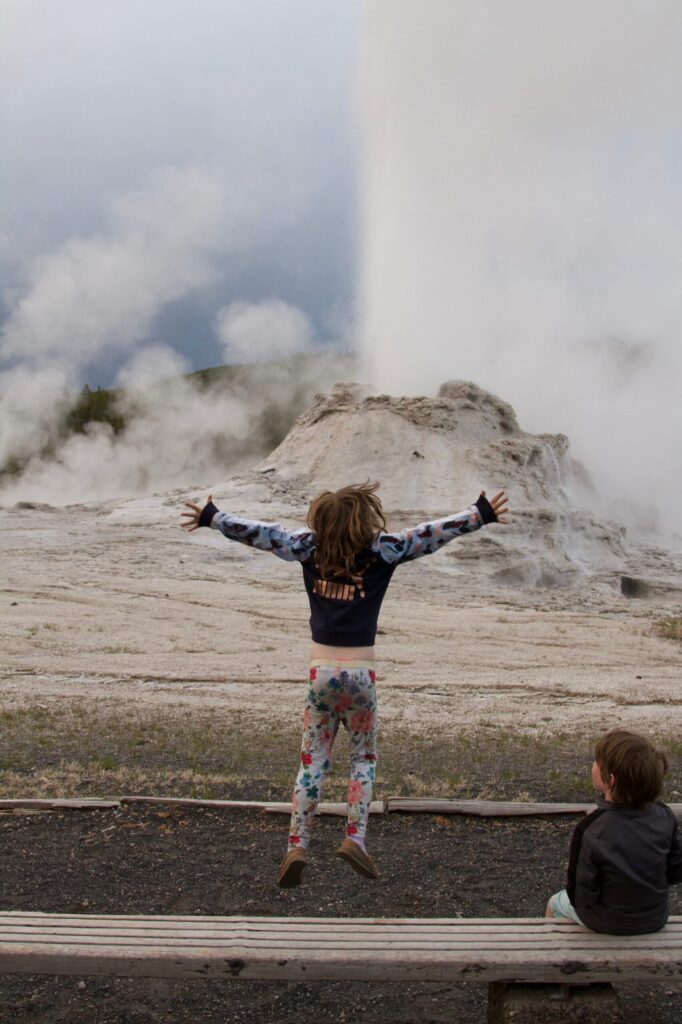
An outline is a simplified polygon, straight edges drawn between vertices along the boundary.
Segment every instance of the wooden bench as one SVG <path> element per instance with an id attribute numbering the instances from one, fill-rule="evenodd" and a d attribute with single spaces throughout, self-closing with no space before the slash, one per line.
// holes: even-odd
<path id="1" fill-rule="evenodd" d="M 359 918 L 111 916 L 0 912 L 0 972 L 163 977 L 226 977 L 299 980 L 349 979 L 407 981 L 517 980 L 562 983 L 579 980 L 599 981 L 682 978 L 682 917 L 672 917 L 662 931 L 644 936 L 608 936 L 596 934 L 569 922 L 533 918 L 469 919 L 369 919 Z"/>
<path id="2" fill-rule="evenodd" d="M 489 981 L 506 980 L 547 982 L 682 979 L 682 916 L 671 917 L 663 931 L 643 936 L 602 936 L 569 922 L 539 918 L 407 919 L 71 915 L 0 911 L 0 973 L 202 978 L 207 977 L 237 977 L 247 979 L 409 981 Z"/>
<path id="3" fill-rule="evenodd" d="M 0 912 L 0 973 L 14 973 L 178 978 L 281 979 L 290 981 L 341 980 L 408 982 L 538 982 L 564 986 L 597 982 L 682 979 L 682 917 L 672 917 L 662 931 L 650 935 L 621 937 L 598 935 L 569 922 L 533 918 L 471 919 L 397 919 L 242 917 L 111 916 Z"/>

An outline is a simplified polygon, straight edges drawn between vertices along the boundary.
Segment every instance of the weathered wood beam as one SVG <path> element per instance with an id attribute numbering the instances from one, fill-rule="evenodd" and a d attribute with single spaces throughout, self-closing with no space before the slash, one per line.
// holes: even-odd
<path id="1" fill-rule="evenodd" d="M 431 798 L 389 797 L 386 802 L 387 813 L 419 813 L 456 814 L 487 817 L 509 817 L 576 814 L 588 813 L 596 807 L 594 803 L 519 802 L 462 800 L 443 798 Z M 682 804 L 668 804 L 677 817 L 682 820 Z"/>
<path id="2" fill-rule="evenodd" d="M 602 981 L 682 978 L 682 917 L 673 917 L 662 931 L 646 936 L 601 936 L 571 923 L 536 919 L 388 919 L 143 917 L 38 914 L 4 912 L 0 914 L 0 972 L 127 976 L 376 980 L 409 981 L 511 980 L 568 983 Z"/>

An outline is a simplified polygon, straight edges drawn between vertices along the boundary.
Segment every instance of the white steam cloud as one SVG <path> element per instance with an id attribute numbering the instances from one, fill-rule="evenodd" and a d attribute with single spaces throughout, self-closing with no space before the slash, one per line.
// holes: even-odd
<path id="1" fill-rule="evenodd" d="M 314 330 L 310 319 L 304 311 L 280 299 L 273 298 L 260 303 L 233 302 L 219 311 L 215 321 L 216 333 L 223 346 L 226 362 L 250 362 L 286 358 L 296 353 L 305 352 L 311 348 L 314 338 Z"/>
<path id="2" fill-rule="evenodd" d="M 39 371 L 32 370 L 21 364 L 10 370 L 0 373 L 0 468 L 13 459 L 22 460 L 30 456 L 51 438 L 56 420 L 71 404 L 66 373 L 57 368 L 49 368 Z"/>
<path id="3" fill-rule="evenodd" d="M 189 369 L 188 363 L 182 355 L 165 345 L 157 344 L 139 350 L 122 366 L 117 375 L 117 385 L 132 392 L 139 391 L 144 392 L 151 386 L 163 380 L 175 378 L 187 373 Z"/>
<path id="4" fill-rule="evenodd" d="M 348 373 L 347 362 L 342 369 L 336 360 L 320 358 L 297 366 L 283 362 L 264 365 L 256 372 L 245 369 L 244 375 L 227 383 L 218 379 L 206 388 L 195 384 L 192 377 L 169 376 L 184 369 L 175 352 L 162 346 L 154 346 L 137 352 L 118 376 L 126 388 L 118 396 L 116 411 L 125 418 L 125 426 L 117 434 L 108 423 L 90 423 L 83 432 L 57 438 L 52 419 L 39 439 L 27 429 L 21 434 L 22 442 L 52 439 L 52 446 L 44 453 L 33 447 L 22 452 L 30 457 L 18 478 L 6 478 L 0 490 L 0 502 L 8 505 L 20 500 L 60 504 L 144 495 L 157 490 L 201 488 L 251 466 L 276 445 L 297 414 L 309 403 L 314 392 Z M 54 401 L 49 410 L 69 408 L 63 398 L 61 377 L 27 384 L 25 393 L 44 397 L 49 383 Z M 40 415 L 40 403 L 33 403 L 28 415 Z M 22 402 L 10 403 L 8 409 L 20 410 Z"/>
<path id="5" fill-rule="evenodd" d="M 682 7 L 676 0 L 549 3 L 545 0 L 518 0 L 514 3 L 435 0 L 424 6 L 405 0 L 377 0 L 364 8 L 362 91 L 365 115 L 365 237 L 360 332 L 374 384 L 393 393 L 431 391 L 445 378 L 469 378 L 510 400 L 527 430 L 567 432 L 575 455 L 588 465 L 615 518 L 626 514 L 616 497 L 648 510 L 641 525 L 650 526 L 652 505 L 658 507 L 663 525 L 677 526 L 682 458 L 682 206 L 680 130 Z"/>
<path id="6" fill-rule="evenodd" d="M 167 303 L 209 283 L 214 273 L 211 257 L 229 235 L 225 221 L 224 187 L 217 177 L 195 168 L 175 168 L 156 173 L 147 186 L 123 197 L 111 206 L 109 232 L 98 237 L 72 238 L 53 251 L 37 258 L 29 270 L 27 287 L 7 319 L 0 342 L 0 359 L 18 358 L 38 364 L 53 360 L 75 372 L 106 351 L 127 351 L 146 337 L 156 314 Z"/>
<path id="7" fill-rule="evenodd" d="M 147 341 L 155 317 L 167 304 L 214 280 L 219 262 L 253 242 L 264 207 L 253 194 L 226 187 L 225 178 L 194 168 L 174 168 L 155 173 L 147 184 L 112 204 L 108 231 L 96 237 L 74 238 L 31 263 L 24 290 L 18 290 L 0 341 L 0 360 L 11 364 L 0 376 L 0 469 L 11 470 L 0 479 L 0 502 L 31 500 L 58 504 L 125 496 L 223 478 L 250 459 L 261 457 L 280 437 L 282 423 L 299 412 L 305 396 L 313 395 L 315 373 L 290 374 L 278 367 L 264 368 L 257 382 L 226 387 L 224 379 L 211 386 L 185 378 L 188 362 L 167 345 Z M 311 348 L 313 328 L 304 312 L 277 299 L 258 304 L 233 303 L 218 314 L 217 329 L 230 361 L 274 359 Z M 81 433 L 64 429 L 65 417 L 77 400 L 85 368 L 96 358 L 112 352 L 126 359 L 117 375 L 116 413 L 120 421 L 116 429 L 105 422 L 90 422 Z"/>
<path id="8" fill-rule="evenodd" d="M 32 458 L 17 483 L 8 483 L 0 493 L 0 499 L 7 503 L 20 500 L 48 501 L 55 504 L 146 494 L 158 488 L 196 485 L 215 473 L 222 454 L 223 466 L 235 463 L 234 448 L 239 446 L 248 430 L 249 410 L 242 396 L 234 398 L 202 395 L 183 378 L 163 381 L 154 388 L 145 383 L 144 375 L 131 383 L 119 406 L 121 412 L 129 416 L 128 424 L 122 434 L 116 436 L 107 423 L 93 423 L 82 433 L 73 434 L 63 441 L 53 455 Z"/>
<path id="9" fill-rule="evenodd" d="M 171 168 L 155 173 L 145 185 L 115 202 L 109 212 L 109 231 L 96 237 L 74 238 L 34 260 L 28 270 L 25 288 L 17 296 L 0 338 L 0 361 L 16 361 L 14 366 L 0 374 L 0 468 L 29 462 L 20 485 L 14 480 L 2 481 L 7 495 L 62 501 L 109 493 L 109 489 L 97 490 L 106 473 L 113 493 L 119 493 L 127 454 L 108 426 L 100 425 L 63 443 L 62 428 L 64 417 L 77 396 L 83 369 L 101 353 L 132 351 L 146 337 L 155 316 L 165 304 L 207 283 L 214 274 L 212 260 L 219 245 L 223 250 L 239 237 L 239 223 L 229 223 L 223 185 L 215 175 L 193 168 Z M 120 383 L 128 385 L 183 370 L 185 362 L 166 349 L 149 349 L 138 352 L 121 372 Z M 140 446 L 130 452 L 134 466 L 139 464 Z M 139 472 L 133 468 L 132 481 L 139 479 Z M 127 438 L 134 447 L 140 439 Z"/>

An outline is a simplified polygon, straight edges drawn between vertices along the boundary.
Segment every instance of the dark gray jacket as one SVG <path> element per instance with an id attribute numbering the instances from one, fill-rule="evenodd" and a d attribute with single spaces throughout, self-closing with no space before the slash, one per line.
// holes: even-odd
<path id="1" fill-rule="evenodd" d="M 579 822 L 572 836 L 566 889 L 570 899 L 582 922 L 593 931 L 615 934 L 638 934 L 656 931 L 663 927 L 668 917 L 668 885 L 682 881 L 682 841 L 675 816 L 668 806 L 657 801 L 641 809 L 628 805 L 610 803 L 599 796 L 596 809 Z"/>

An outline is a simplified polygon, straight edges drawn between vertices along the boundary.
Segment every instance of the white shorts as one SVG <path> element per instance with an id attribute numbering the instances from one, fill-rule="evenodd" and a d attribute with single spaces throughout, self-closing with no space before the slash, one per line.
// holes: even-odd
<path id="1" fill-rule="evenodd" d="M 554 918 L 571 920 L 581 925 L 583 924 L 578 915 L 575 909 L 571 903 L 566 890 L 562 889 L 550 897 L 549 904 L 552 914 Z"/>

